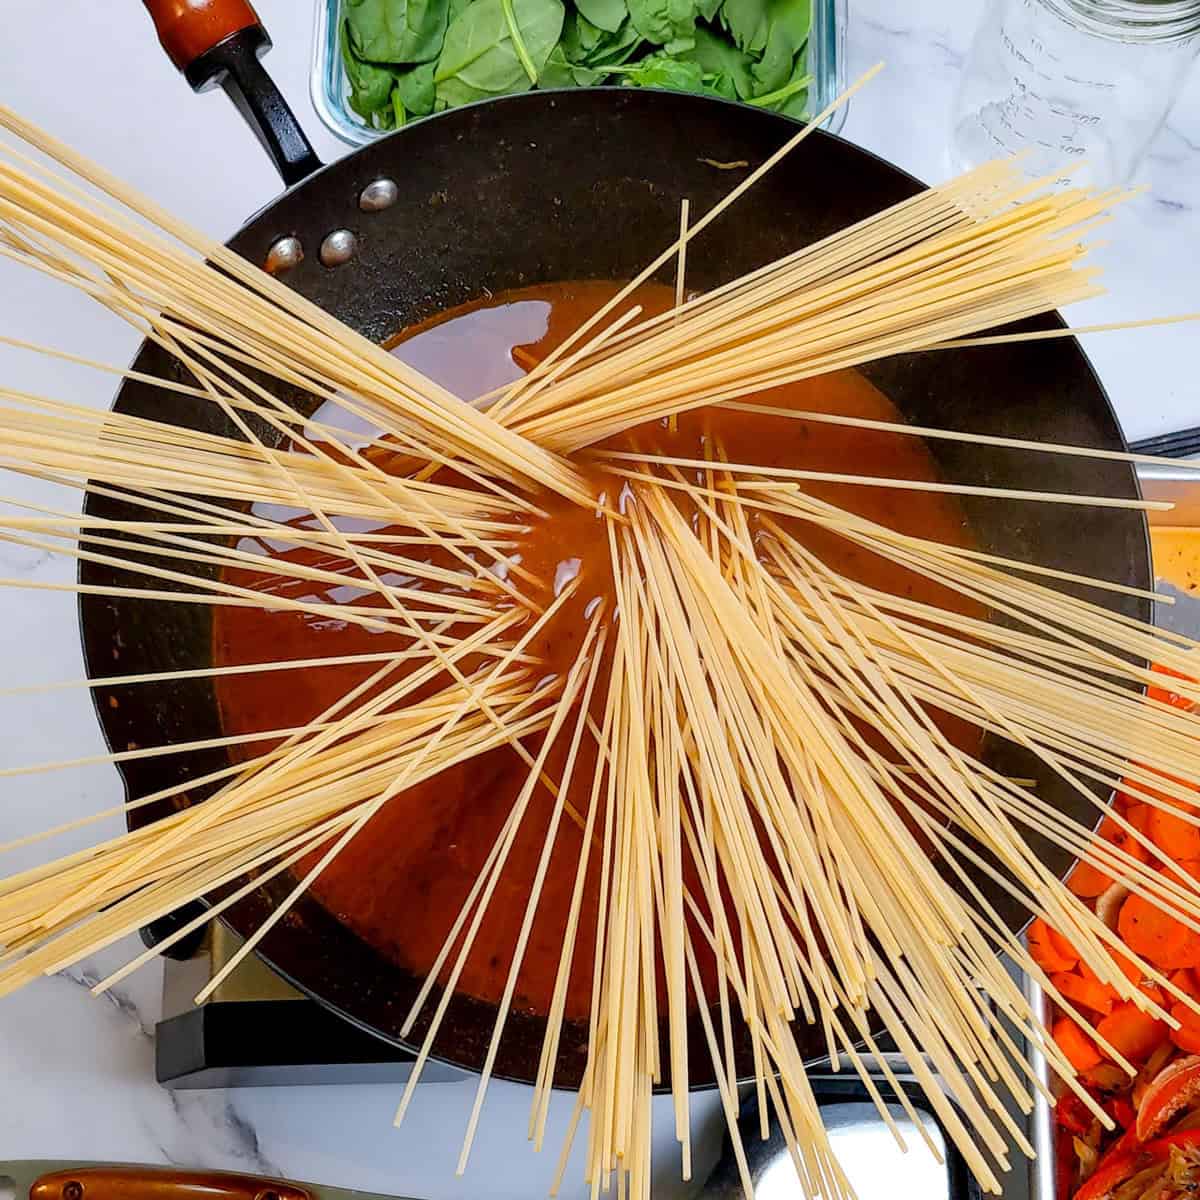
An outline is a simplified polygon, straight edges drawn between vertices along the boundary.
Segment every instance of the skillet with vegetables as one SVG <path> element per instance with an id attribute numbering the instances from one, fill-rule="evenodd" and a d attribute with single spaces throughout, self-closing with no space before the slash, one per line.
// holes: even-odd
<path id="1" fill-rule="evenodd" d="M 341 42 L 351 107 L 374 128 L 391 129 L 433 112 L 498 95 L 529 90 L 610 84 L 707 93 L 800 117 L 807 112 L 808 44 L 812 20 L 812 0 L 346 0 Z"/>
<path id="2" fill-rule="evenodd" d="M 1108 1131 L 1078 1097 L 1067 1092 L 1056 1105 L 1058 1200 L 1181 1200 L 1200 1196 L 1200 1016 L 1185 1005 L 1172 1002 L 1128 960 L 1116 959 L 1123 972 L 1180 1023 L 1176 1029 L 1122 1001 L 1083 964 L 1067 940 L 1039 919 L 1026 932 L 1032 954 L 1063 998 L 1092 1023 L 1096 1033 L 1139 1069 L 1133 1078 L 1107 1058 L 1086 1027 L 1060 1011 L 1052 1019 L 1052 1035 L 1115 1127 Z M 1081 862 L 1067 881 L 1072 891 L 1088 902 L 1127 947 L 1166 975 L 1170 983 L 1200 1000 L 1200 935 L 1089 865 Z M 1177 816 L 1119 791 L 1114 804 L 1131 825 L 1188 874 L 1200 878 L 1200 804 Z M 1148 849 L 1110 816 L 1096 834 L 1149 862 Z M 1192 708 L 1164 682 L 1157 697 L 1179 707 Z"/>

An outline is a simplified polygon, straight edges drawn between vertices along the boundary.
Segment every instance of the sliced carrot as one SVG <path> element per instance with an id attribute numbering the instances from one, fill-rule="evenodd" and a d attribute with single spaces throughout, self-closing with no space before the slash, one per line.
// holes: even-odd
<path id="1" fill-rule="evenodd" d="M 1086 979 L 1072 972 L 1061 972 L 1050 976 L 1050 983 L 1069 1001 L 1101 1015 L 1106 1015 L 1111 1012 L 1118 998 L 1114 990 L 1096 981 Z"/>
<path id="2" fill-rule="evenodd" d="M 1035 918 L 1026 931 L 1026 936 L 1031 957 L 1048 975 L 1070 970 L 1078 960 L 1078 955 L 1071 951 L 1067 953 L 1056 943 L 1051 929 L 1042 918 Z"/>
<path id="3" fill-rule="evenodd" d="M 1056 1021 L 1052 1030 L 1053 1037 L 1066 1058 L 1077 1071 L 1085 1071 L 1097 1065 L 1102 1061 L 1102 1057 L 1088 1034 L 1078 1025 L 1068 1018 L 1063 1017 Z"/>
<path id="4" fill-rule="evenodd" d="M 1152 901 L 1138 895 L 1130 895 L 1122 905 L 1118 919 L 1118 933 L 1132 952 L 1161 968 L 1173 969 L 1200 965 L 1200 939 L 1196 938 L 1187 927 Z"/>
<path id="5" fill-rule="evenodd" d="M 1190 1053 L 1200 1054 L 1200 1028 L 1183 1024 L 1177 1029 L 1171 1030 L 1169 1035 L 1171 1040 L 1178 1048 Z M 1173 1009 L 1171 1014 L 1175 1015 Z"/>
<path id="6" fill-rule="evenodd" d="M 1180 1027 L 1187 1029 L 1196 1035 L 1200 1035 L 1200 1014 L 1194 1011 L 1186 1005 L 1180 1002 L 1176 1002 L 1170 1006 L 1169 1011 L 1172 1018 L 1180 1022 Z"/>
<path id="7" fill-rule="evenodd" d="M 1057 930 L 1047 924 L 1048 937 L 1051 943 L 1061 957 L 1070 960 L 1074 963 L 1078 963 L 1080 955 L 1071 942 Z"/>
<path id="8" fill-rule="evenodd" d="M 1113 954 L 1113 958 L 1120 970 L 1130 982 L 1140 986 L 1145 982 L 1145 975 L 1141 966 L 1130 957 L 1123 954 Z"/>
<path id="9" fill-rule="evenodd" d="M 1110 950 L 1109 953 L 1121 973 L 1131 982 L 1140 986 L 1144 984 L 1144 974 L 1140 967 L 1129 957 L 1121 953 Z M 1076 969 L 1084 979 L 1100 983 L 1098 976 L 1082 959 Z"/>
<path id="10" fill-rule="evenodd" d="M 1105 891 L 1113 882 L 1112 878 L 1089 863 L 1081 861 L 1077 863 L 1066 882 L 1070 891 L 1080 898 L 1091 899 Z"/>
<path id="11" fill-rule="evenodd" d="M 1125 814 L 1127 819 L 1137 831 L 1148 836 L 1150 818 L 1155 810 L 1152 806 L 1139 801 L 1130 807 Z"/>
<path id="12" fill-rule="evenodd" d="M 1190 1007 L 1182 1001 L 1172 1000 L 1169 1010 L 1172 1018 L 1180 1022 L 1180 1029 L 1171 1031 L 1170 1036 L 1174 1043 L 1184 1049 L 1191 1048 L 1178 1038 L 1182 1036 L 1186 1041 L 1195 1040 L 1200 1047 L 1200 1012 Z M 1195 1001 L 1200 1002 L 1200 992 L 1195 975 L 1191 970 L 1180 970 L 1172 973 L 1169 977 L 1171 983 L 1178 987 Z"/>
<path id="13" fill-rule="evenodd" d="M 1096 1026 L 1096 1033 L 1111 1044 L 1116 1051 L 1135 1064 L 1142 1062 L 1160 1045 L 1166 1040 L 1168 1033 L 1167 1023 L 1152 1017 L 1140 1011 L 1130 1002 L 1124 1002 L 1114 1007 L 1113 1011 L 1102 1019 Z"/>
<path id="14" fill-rule="evenodd" d="M 1118 933 L 1130 950 L 1157 966 L 1169 969 L 1200 966 L 1200 938 L 1170 914 L 1164 912 L 1153 903 L 1137 895 L 1131 895 L 1123 903 L 1118 920 Z"/>
<path id="15" fill-rule="evenodd" d="M 1151 685 L 1147 689 L 1147 695 L 1149 699 L 1186 711 L 1192 711 L 1195 707 L 1194 702 L 1165 686 Z M 1161 664 L 1156 663 L 1151 666 L 1152 672 L 1193 683 L 1197 682 L 1184 674 Z"/>
<path id="16" fill-rule="evenodd" d="M 1200 827 L 1185 820 L 1183 816 L 1161 809 L 1153 809 L 1149 824 L 1149 833 L 1155 844 L 1175 861 L 1193 859 L 1200 855 Z"/>
<path id="17" fill-rule="evenodd" d="M 1193 859 L 1191 860 L 1177 861 L 1175 865 L 1180 868 L 1188 877 L 1200 884 L 1200 861 Z M 1173 873 L 1171 878 L 1177 878 Z"/>
<path id="18" fill-rule="evenodd" d="M 1170 982 L 1186 994 L 1196 1000 L 1200 1002 L 1200 985 L 1194 971 L 1186 969 L 1182 969 L 1172 972 L 1168 977 Z"/>
<path id="19" fill-rule="evenodd" d="M 1122 849 L 1142 862 L 1149 861 L 1149 850 L 1111 816 L 1105 818 L 1097 831 L 1097 835 Z M 1140 832 L 1145 833 L 1149 822 L 1150 806 L 1133 800 L 1126 795 L 1125 800 L 1128 807 L 1124 813 L 1125 819 Z"/>
<path id="20" fill-rule="evenodd" d="M 1159 965 L 1164 952 L 1174 952 L 1177 930 L 1157 906 L 1141 897 L 1130 894 L 1122 905 L 1118 918 L 1117 930 L 1124 943 L 1135 953 Z"/>
<path id="21" fill-rule="evenodd" d="M 1151 806 L 1146 830 L 1155 844 L 1175 861 L 1187 860 L 1200 858 L 1200 826 L 1186 820 L 1183 814 L 1194 816 L 1198 814 L 1195 807 L 1150 787 L 1145 787 L 1147 791 L 1176 811 Z"/>
<path id="22" fill-rule="evenodd" d="M 1160 1007 L 1165 1007 L 1167 998 L 1162 990 L 1150 982 L 1143 980 L 1138 986 L 1138 990 L 1149 999 Z"/>

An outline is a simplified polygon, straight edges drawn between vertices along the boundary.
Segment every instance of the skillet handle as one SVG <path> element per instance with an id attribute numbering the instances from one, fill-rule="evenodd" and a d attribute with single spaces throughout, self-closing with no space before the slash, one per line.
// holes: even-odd
<path id="1" fill-rule="evenodd" d="M 1136 441 L 1130 444 L 1130 450 L 1136 453 L 1151 454 L 1169 458 L 1189 458 L 1200 454 L 1200 426 L 1185 429 Z"/>
<path id="2" fill-rule="evenodd" d="M 161 45 L 197 93 L 221 85 L 272 158 L 285 184 L 296 183 L 322 166 L 291 109 L 259 60 L 272 46 L 271 40 L 248 0 L 142 0 L 154 21 Z"/>

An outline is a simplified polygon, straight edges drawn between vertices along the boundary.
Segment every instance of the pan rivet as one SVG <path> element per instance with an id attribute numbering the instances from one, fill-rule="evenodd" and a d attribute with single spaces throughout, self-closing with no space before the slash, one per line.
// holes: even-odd
<path id="1" fill-rule="evenodd" d="M 298 265 L 304 258 L 303 248 L 299 239 L 294 236 L 283 236 L 273 243 L 267 254 L 265 262 L 265 269 L 273 275 L 279 274 L 289 270 Z"/>
<path id="2" fill-rule="evenodd" d="M 357 239 L 351 231 L 346 229 L 339 229 L 328 234 L 321 245 L 319 253 L 320 261 L 327 267 L 339 266 L 349 261 L 354 255 L 357 249 Z"/>
<path id="3" fill-rule="evenodd" d="M 62 1191 L 63 1200 L 81 1200 L 83 1193 L 83 1187 L 78 1181 L 72 1180 L 64 1184 Z"/>
<path id="4" fill-rule="evenodd" d="M 359 197 L 359 208 L 365 212 L 378 212 L 389 208 L 395 204 L 399 198 L 399 189 L 397 184 L 393 179 L 381 178 L 372 182 L 365 187 Z"/>

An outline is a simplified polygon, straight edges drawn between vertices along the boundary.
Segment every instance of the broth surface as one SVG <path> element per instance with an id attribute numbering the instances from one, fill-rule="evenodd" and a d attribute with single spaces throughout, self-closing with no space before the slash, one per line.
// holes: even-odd
<path id="1" fill-rule="evenodd" d="M 526 777 L 526 767 L 511 749 L 502 747 L 394 797 L 321 875 L 311 889 L 316 899 L 381 954 L 422 976 L 432 965 Z M 616 292 L 618 285 L 602 281 L 526 287 L 450 312 L 393 339 L 392 352 L 462 397 L 474 397 L 519 377 Z M 939 478 L 934 461 L 920 438 L 765 415 L 708 409 L 680 415 L 674 432 L 661 422 L 619 435 L 609 445 L 698 459 L 715 444 L 727 461 L 929 480 Z M 582 586 L 535 648 L 553 671 L 572 662 L 586 629 L 585 609 L 599 596 L 611 596 L 606 535 L 595 513 L 550 495 L 534 497 L 548 515 L 535 521 L 519 547 L 522 565 L 543 581 L 548 598 L 557 576 L 577 575 Z M 307 614 L 216 606 L 212 655 L 217 665 L 370 653 L 406 645 L 405 638 Z M 230 736 L 300 725 L 314 718 L 376 669 L 378 664 L 214 677 L 223 726 Z M 501 996 L 554 800 L 547 789 L 538 787 L 458 988 L 490 1002 Z M 543 1013 L 549 1007 L 582 840 L 579 825 L 562 820 L 518 986 L 516 1007 Z M 807 491 L 895 529 L 951 544 L 969 544 L 965 521 L 954 496 L 891 489 L 806 483 Z M 803 522 L 781 522 L 832 568 L 862 583 L 960 612 L 981 615 L 964 598 Z M 845 371 L 747 397 L 760 403 L 894 421 L 904 418 L 861 373 Z M 597 907 L 598 855 L 593 855 L 567 1001 L 567 1018 L 587 1016 Z M 331 593 L 307 581 L 270 579 L 241 568 L 226 575 L 237 583 L 328 602 Z M 578 812 L 586 812 L 597 756 L 594 738 L 584 736 L 569 797 Z M 336 555 L 247 543 L 246 548 L 328 567 L 340 563 Z M 967 750 L 978 748 L 977 729 L 935 713 L 946 734 Z M 671 288 L 647 284 L 636 297 L 648 312 L 662 311 L 674 301 Z M 566 758 L 566 736 L 552 750 L 547 768 L 555 778 Z M 622 481 L 611 475 L 598 485 L 618 494 Z M 603 672 L 596 688 L 602 706 Z"/>

